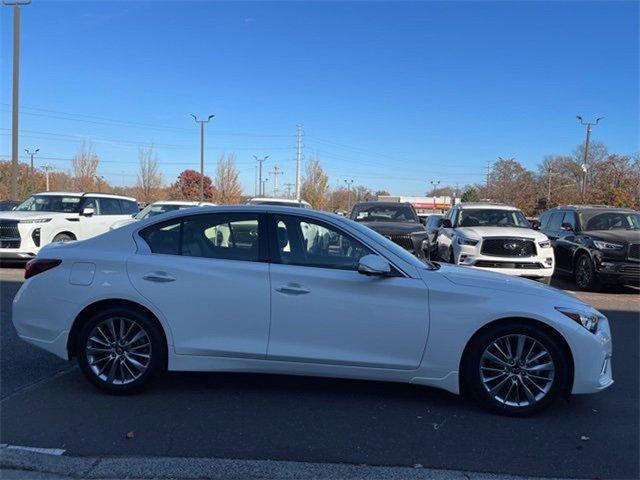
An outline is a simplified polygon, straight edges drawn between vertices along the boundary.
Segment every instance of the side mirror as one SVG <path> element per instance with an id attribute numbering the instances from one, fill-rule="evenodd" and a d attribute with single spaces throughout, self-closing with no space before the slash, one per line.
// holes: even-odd
<path id="1" fill-rule="evenodd" d="M 444 228 L 453 228 L 452 225 L 451 220 L 446 218 L 444 218 L 440 220 L 439 225 Z"/>
<path id="2" fill-rule="evenodd" d="M 91 207 L 84 207 L 81 213 L 82 216 L 90 217 L 94 215 L 95 213 L 95 209 Z"/>
<path id="3" fill-rule="evenodd" d="M 388 261 L 379 255 L 372 254 L 361 257 L 358 264 L 358 272 L 364 275 L 381 276 L 389 275 L 391 272 L 391 267 Z"/>
<path id="4" fill-rule="evenodd" d="M 530 227 L 535 230 L 539 230 L 541 225 L 539 221 L 537 220 L 532 220 L 534 221 L 530 221 Z"/>
<path id="5" fill-rule="evenodd" d="M 563 222 L 561 225 L 561 229 L 564 231 L 574 231 L 574 230 L 573 226 L 569 223 L 567 222 Z"/>

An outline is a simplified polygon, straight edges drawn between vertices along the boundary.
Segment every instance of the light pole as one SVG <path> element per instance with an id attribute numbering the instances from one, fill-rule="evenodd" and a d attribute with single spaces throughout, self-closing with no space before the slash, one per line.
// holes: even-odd
<path id="1" fill-rule="evenodd" d="M 263 164 L 269 157 L 269 155 L 267 155 L 262 158 L 260 158 L 255 155 L 254 156 L 255 160 L 258 162 L 259 166 L 258 181 L 259 189 L 258 196 L 264 196 L 263 180 L 263 176 L 262 172 Z"/>
<path id="2" fill-rule="evenodd" d="M 348 197 L 347 198 L 347 210 L 350 210 L 351 208 L 351 185 L 353 184 L 354 180 L 352 179 L 348 180 L 344 180 L 347 186 Z"/>
<path id="3" fill-rule="evenodd" d="M 598 117 L 595 122 L 585 122 L 582 117 L 578 115 L 576 117 L 579 121 L 581 125 L 586 126 L 586 137 L 583 162 L 581 166 L 583 173 L 583 178 L 581 188 L 581 194 L 582 202 L 584 203 L 586 195 L 586 189 L 588 174 L 588 154 L 590 139 L 591 130 L 593 126 L 598 125 L 599 121 L 605 117 Z"/>
<path id="4" fill-rule="evenodd" d="M 430 181 L 430 183 L 432 186 L 432 195 L 434 198 L 435 200 L 435 193 L 437 188 L 440 183 L 440 181 L 438 180 L 436 181 Z"/>
<path id="5" fill-rule="evenodd" d="M 94 176 L 97 182 L 98 193 L 101 193 L 101 184 L 104 180 L 104 177 L 99 175 L 96 175 Z"/>
<path id="6" fill-rule="evenodd" d="M 17 200 L 18 192 L 18 176 L 19 122 L 19 77 L 20 55 L 20 6 L 24 6 L 29 4 L 32 0 L 3 0 L 3 4 L 7 6 L 13 6 L 13 49 L 12 108 L 12 153 L 11 176 L 11 200 Z"/>
<path id="7" fill-rule="evenodd" d="M 261 196 L 265 195 L 266 189 L 266 183 L 268 180 L 268 178 L 263 178 L 265 179 L 262 179 L 260 184 L 261 186 L 261 192 L 263 192 L 259 195 Z"/>
<path id="8" fill-rule="evenodd" d="M 200 183 L 200 202 L 204 202 L 204 125 L 210 121 L 215 115 L 209 115 L 206 120 L 198 120 L 197 116 L 192 114 L 191 116 L 194 118 L 195 122 L 200 125 L 200 172 L 201 176 Z"/>
<path id="9" fill-rule="evenodd" d="M 26 154 L 30 156 L 30 169 L 29 182 L 32 190 L 33 190 L 35 186 L 34 177 L 34 157 L 39 151 L 39 149 L 35 149 L 33 152 L 27 149 L 25 149 Z"/>
<path id="10" fill-rule="evenodd" d="M 49 191 L 50 189 L 50 181 L 49 173 L 52 169 L 52 166 L 48 164 L 46 164 L 42 166 L 42 168 L 45 172 L 46 186 L 46 191 Z"/>

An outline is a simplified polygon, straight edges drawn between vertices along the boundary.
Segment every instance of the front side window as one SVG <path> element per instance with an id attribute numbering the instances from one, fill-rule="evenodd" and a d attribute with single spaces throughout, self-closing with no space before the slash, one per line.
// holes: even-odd
<path id="1" fill-rule="evenodd" d="M 81 201 L 81 197 L 77 196 L 47 195 L 33 195 L 27 199 L 14 209 L 17 211 L 32 211 L 53 212 L 76 213 L 79 211 L 79 206 Z"/>
<path id="2" fill-rule="evenodd" d="M 137 203 L 133 201 L 125 200 L 120 200 L 121 208 L 123 214 L 127 214 L 132 215 L 137 214 L 139 210 Z"/>
<path id="3" fill-rule="evenodd" d="M 274 247 L 274 260 L 284 264 L 348 270 L 357 270 L 360 258 L 372 252 L 361 243 L 350 236 L 330 225 L 310 219 L 285 215 L 274 215 L 276 241 Z"/>
<path id="4" fill-rule="evenodd" d="M 564 212 L 560 211 L 561 212 L 554 212 L 549 220 L 548 226 L 547 228 L 548 230 L 553 232 L 557 232 L 561 230 L 561 226 L 564 216 Z"/>
<path id="5" fill-rule="evenodd" d="M 490 209 L 463 209 L 460 213 L 458 226 L 463 227 L 471 227 L 475 226 L 486 227 L 490 226 L 501 227 L 513 227 L 530 228 L 530 225 L 523 213 L 518 210 Z"/>
<path id="6" fill-rule="evenodd" d="M 575 232 L 576 226 L 576 224 L 575 215 L 573 211 L 567 211 L 564 216 L 563 219 L 562 223 L 565 224 L 565 223 L 571 225 L 571 226 Z"/>

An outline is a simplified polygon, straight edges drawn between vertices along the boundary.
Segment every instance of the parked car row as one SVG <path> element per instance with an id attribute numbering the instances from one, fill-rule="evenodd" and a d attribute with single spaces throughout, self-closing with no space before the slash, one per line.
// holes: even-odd
<path id="1" fill-rule="evenodd" d="M 606 284 L 640 284 L 640 214 L 630 209 L 586 205 L 557 207 L 542 214 L 540 218 L 528 218 L 516 207 L 490 203 L 457 203 L 445 215 L 435 214 L 420 220 L 410 203 L 388 202 L 363 202 L 355 205 L 350 217 L 382 234 L 419 258 L 424 258 L 537 280 L 548 285 L 554 273 L 573 276 L 579 289 L 596 290 Z"/>

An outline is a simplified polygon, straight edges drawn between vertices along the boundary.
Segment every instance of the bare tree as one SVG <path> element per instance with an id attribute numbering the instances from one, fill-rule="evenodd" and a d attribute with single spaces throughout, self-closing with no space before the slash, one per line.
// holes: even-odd
<path id="1" fill-rule="evenodd" d="M 316 157 L 311 159 L 307 165 L 305 174 L 301 186 L 301 195 L 302 199 L 310 203 L 314 209 L 325 210 L 330 206 L 329 191 L 329 181 L 327 176 L 321 166 L 319 159 Z"/>
<path id="2" fill-rule="evenodd" d="M 241 202 L 242 198 L 242 187 L 239 181 L 239 173 L 236 167 L 236 154 L 222 155 L 217 164 L 216 176 L 214 180 L 214 195 L 213 193 L 214 202 L 221 204 L 237 204 Z"/>
<path id="3" fill-rule="evenodd" d="M 89 191 L 94 189 L 96 174 L 99 164 L 99 157 L 93 151 L 93 146 L 89 143 L 83 142 L 78 151 L 74 156 L 72 160 L 72 173 L 74 178 L 76 189 L 83 191 Z"/>
<path id="4" fill-rule="evenodd" d="M 155 153 L 153 144 L 146 148 L 140 146 L 138 154 L 139 164 L 139 169 L 137 181 L 135 189 L 137 198 L 142 201 L 148 203 L 158 200 L 163 187 L 163 179 L 162 175 L 159 171 L 157 154 Z"/>

